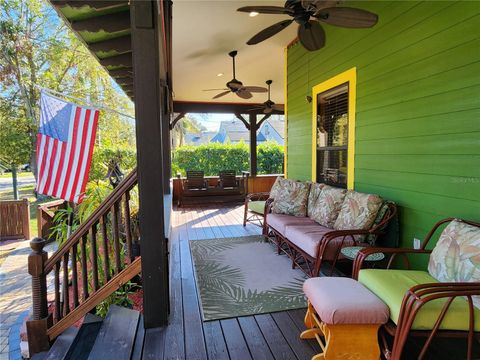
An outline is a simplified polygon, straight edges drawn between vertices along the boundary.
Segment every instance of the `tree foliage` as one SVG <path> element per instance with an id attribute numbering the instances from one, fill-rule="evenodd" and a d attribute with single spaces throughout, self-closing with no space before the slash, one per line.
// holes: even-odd
<path id="1" fill-rule="evenodd" d="M 15 113 L 19 122 L 27 125 L 16 127 L 29 141 L 30 160 L 34 174 L 36 170 L 35 154 L 36 150 L 36 136 L 39 120 L 39 109 L 40 87 L 49 89 L 112 108 L 124 113 L 132 113 L 132 103 L 128 98 L 112 80 L 107 73 L 85 47 L 59 18 L 51 4 L 44 0 L 0 0 L 1 13 L 0 18 L 0 91 L 4 103 L 1 109 L 3 119 L 8 112 Z M 109 145 L 114 144 L 119 148 L 124 147 L 134 148 L 135 141 L 133 124 L 116 113 L 102 111 L 100 115 L 97 146 L 105 142 Z"/>
<path id="2" fill-rule="evenodd" d="M 234 170 L 238 173 L 249 170 L 249 147 L 246 143 L 230 144 L 209 143 L 209 144 L 197 146 L 183 146 L 178 148 L 173 151 L 172 162 L 172 170 L 173 176 L 177 173 L 185 175 L 187 170 L 202 170 L 206 176 L 217 176 L 221 170 Z M 265 142 L 257 146 L 257 170 L 258 174 L 274 174 L 283 172 L 283 157 L 284 147 L 274 142 Z"/>

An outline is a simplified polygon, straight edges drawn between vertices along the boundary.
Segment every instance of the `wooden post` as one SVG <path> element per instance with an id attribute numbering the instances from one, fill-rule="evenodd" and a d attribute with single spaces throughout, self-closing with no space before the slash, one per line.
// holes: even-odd
<path id="1" fill-rule="evenodd" d="M 255 114 L 249 114 L 250 132 L 250 175 L 254 178 L 257 174 L 257 119 L 257 115 Z"/>
<path id="2" fill-rule="evenodd" d="M 45 245 L 45 240 L 39 238 L 35 238 L 29 243 L 32 251 L 28 258 L 28 271 L 32 278 L 32 313 L 31 320 L 27 321 L 27 333 L 30 355 L 49 349 L 49 340 L 47 335 L 47 331 L 49 324 L 47 303 L 46 276 L 44 272 L 44 267 L 49 255 L 43 249 Z"/>
<path id="3" fill-rule="evenodd" d="M 169 126 L 168 119 L 164 118 L 166 102 L 164 94 L 165 88 L 164 84 L 165 54 L 163 47 L 163 39 L 158 8 L 165 2 L 133 0 L 130 7 L 131 15 L 134 79 L 134 86 L 136 121 L 138 177 L 139 190 L 142 273 L 144 296 L 144 328 L 150 328 L 162 326 L 168 324 L 169 292 L 167 250 L 164 223 L 164 176 L 167 176 L 163 157 L 162 126 Z"/>
<path id="4" fill-rule="evenodd" d="M 30 215 L 29 200 L 27 199 L 23 199 L 22 214 L 22 222 L 24 238 L 27 240 L 30 240 Z"/>

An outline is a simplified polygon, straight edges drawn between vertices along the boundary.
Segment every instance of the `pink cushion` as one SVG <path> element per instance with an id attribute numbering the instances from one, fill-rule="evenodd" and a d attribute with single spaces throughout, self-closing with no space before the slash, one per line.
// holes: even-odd
<path id="1" fill-rule="evenodd" d="M 291 242 L 310 255 L 315 258 L 317 257 L 318 248 L 320 245 L 320 241 L 325 234 L 334 230 L 320 225 L 316 223 L 309 225 L 287 225 L 285 237 Z M 331 261 L 336 257 L 337 250 L 341 243 L 342 239 L 341 236 L 330 241 L 323 255 L 323 259 Z M 354 244 L 350 238 L 345 239 L 344 246 L 348 246 Z M 338 259 L 344 258 L 341 254 Z"/>
<path id="2" fill-rule="evenodd" d="M 303 287 L 304 292 L 322 321 L 328 324 L 383 324 L 387 322 L 389 318 L 389 308 L 373 293 L 360 283 L 350 278 L 336 277 L 318 277 L 316 278 L 311 278 L 305 281 Z"/>
<path id="3" fill-rule="evenodd" d="M 269 213 L 266 220 L 268 225 L 277 231 L 282 235 L 285 236 L 285 230 L 287 226 L 294 225 L 305 225 L 314 224 L 314 221 L 307 217 L 296 217 L 291 215 L 279 214 Z"/>

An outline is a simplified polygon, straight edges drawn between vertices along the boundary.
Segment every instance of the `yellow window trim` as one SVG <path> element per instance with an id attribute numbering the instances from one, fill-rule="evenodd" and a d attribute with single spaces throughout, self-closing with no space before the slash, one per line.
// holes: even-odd
<path id="1" fill-rule="evenodd" d="M 345 83 L 348 83 L 349 94 L 348 113 L 348 151 L 347 188 L 350 189 L 354 189 L 354 167 L 355 133 L 355 121 L 356 87 L 356 68 L 354 67 L 313 87 L 312 90 L 312 181 L 316 183 L 317 143 L 317 136 L 316 132 L 317 122 L 317 95 Z"/>
<path id="2" fill-rule="evenodd" d="M 288 49 L 286 46 L 284 49 L 284 178 L 287 178 L 288 160 L 288 132 L 287 99 L 287 91 L 288 87 L 287 83 L 288 79 Z"/>

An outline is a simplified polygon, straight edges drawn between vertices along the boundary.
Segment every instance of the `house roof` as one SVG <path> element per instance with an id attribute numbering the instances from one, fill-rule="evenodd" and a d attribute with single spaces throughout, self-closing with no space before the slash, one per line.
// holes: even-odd
<path id="1" fill-rule="evenodd" d="M 255 94 L 252 99 L 244 100 L 230 94 L 217 100 L 210 99 L 217 92 L 204 92 L 203 89 L 224 87 L 225 83 L 231 79 L 231 60 L 226 53 L 234 49 L 240 51 L 237 60 L 237 78 L 247 85 L 263 85 L 268 78 L 273 80 L 272 99 L 278 103 L 283 102 L 283 70 L 284 48 L 296 35 L 296 27 L 292 26 L 258 46 L 246 46 L 246 41 L 257 32 L 267 26 L 285 18 L 278 15 L 260 15 L 252 18 L 235 10 L 242 6 L 255 5 L 257 1 L 231 1 L 186 0 L 173 2 L 173 90 L 175 94 L 175 100 L 238 103 L 261 103 L 266 100 L 265 94 Z M 129 1 L 123 0 L 96 1 L 50 0 L 60 14 L 94 55 L 127 94 L 133 99 L 133 77 Z M 266 0 L 267 5 L 283 6 L 284 0 Z M 223 77 L 216 77 L 220 73 L 224 73 Z"/>
<path id="2" fill-rule="evenodd" d="M 285 123 L 284 119 L 276 116 L 272 117 L 271 117 L 265 121 L 262 125 L 262 127 L 263 127 L 268 124 L 270 126 L 283 138 L 284 136 L 284 129 Z"/>

